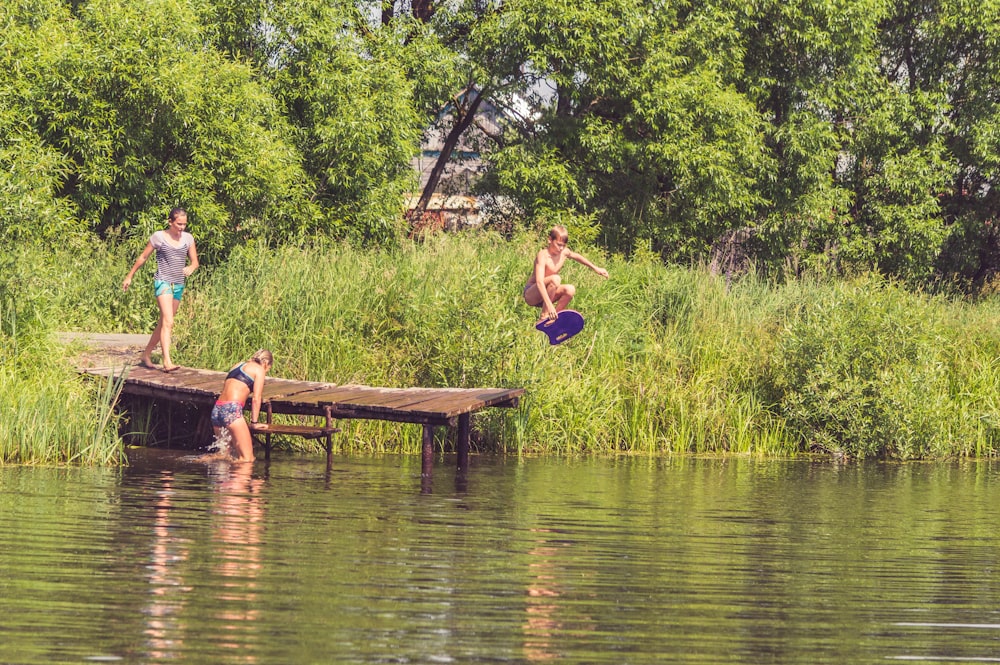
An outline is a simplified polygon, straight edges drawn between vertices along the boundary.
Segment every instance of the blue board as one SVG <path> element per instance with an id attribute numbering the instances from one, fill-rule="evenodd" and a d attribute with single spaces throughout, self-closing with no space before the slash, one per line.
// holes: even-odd
<path id="1" fill-rule="evenodd" d="M 551 345 L 557 345 L 579 333 L 584 327 L 584 320 L 582 316 L 579 312 L 567 309 L 562 311 L 555 320 L 546 320 L 540 321 L 535 328 L 547 334 Z"/>

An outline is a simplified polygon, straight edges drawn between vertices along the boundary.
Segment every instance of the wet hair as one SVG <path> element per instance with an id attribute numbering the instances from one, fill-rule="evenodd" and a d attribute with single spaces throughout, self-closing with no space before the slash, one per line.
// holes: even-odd
<path id="1" fill-rule="evenodd" d="M 555 225 L 550 229 L 549 234 L 549 240 L 560 240 L 564 242 L 568 240 L 568 231 L 564 226 L 560 225 Z"/>
<path id="2" fill-rule="evenodd" d="M 187 216 L 186 212 L 183 208 L 175 207 L 170 212 L 168 216 L 168 220 L 172 222 L 179 216 L 182 215 Z"/>
<path id="3" fill-rule="evenodd" d="M 273 366 L 273 356 L 270 350 L 265 349 L 261 349 L 254 353 L 250 360 L 262 365 L 266 363 L 269 366 Z"/>

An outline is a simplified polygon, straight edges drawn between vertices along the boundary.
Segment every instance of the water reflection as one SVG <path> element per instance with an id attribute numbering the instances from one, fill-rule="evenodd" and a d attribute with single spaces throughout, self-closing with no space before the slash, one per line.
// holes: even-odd
<path id="1" fill-rule="evenodd" d="M 553 560 L 556 556 L 560 547 L 566 547 L 566 543 L 550 542 L 545 536 L 535 540 L 535 546 L 528 552 L 530 580 L 527 590 L 526 617 L 523 628 L 525 636 L 524 645 L 524 654 L 526 659 L 532 662 L 540 662 L 556 659 L 558 654 L 553 649 L 553 636 L 561 629 L 562 624 L 557 618 L 558 602 L 561 592 L 555 574 Z M 551 533 L 550 529 L 531 529 L 532 533 Z"/>
<path id="2" fill-rule="evenodd" d="M 475 460 L 470 491 L 441 475 L 431 495 L 421 494 L 415 459 L 357 457 L 341 461 L 331 475 L 314 456 L 273 460 L 271 465 L 211 466 L 164 453 L 120 470 L 0 469 L 0 663 L 31 665 L 104 661 L 197 665 L 288 663 L 564 662 L 569 663 L 808 663 L 812 665 L 909 661 L 992 662 L 1000 658 L 1000 469 L 992 464 L 839 465 L 745 460 Z"/>
<path id="3" fill-rule="evenodd" d="M 165 469 L 160 477 L 154 503 L 153 536 L 148 566 L 149 600 L 144 610 L 147 657 L 154 661 L 176 659 L 184 641 L 184 624 L 180 619 L 186 603 L 186 596 L 192 589 L 184 585 L 183 566 L 190 556 L 190 542 L 180 536 L 171 521 L 174 497 L 174 472 Z"/>
<path id="4" fill-rule="evenodd" d="M 260 619 L 258 578 L 263 568 L 261 546 L 261 536 L 264 525 L 265 507 L 261 492 L 265 480 L 253 476 L 253 464 L 231 464 L 220 461 L 213 469 L 213 515 L 214 571 L 217 576 L 215 599 L 217 608 L 214 617 L 218 632 L 217 645 L 231 653 L 226 662 L 251 663 L 257 662 L 253 647 L 256 635 L 253 624 Z"/>
<path id="5" fill-rule="evenodd" d="M 178 500 L 174 470 L 163 470 L 153 484 L 155 490 L 152 537 L 147 574 L 149 600 L 144 609 L 145 658 L 152 662 L 173 661 L 185 655 L 188 634 L 202 622 L 200 606 L 208 605 L 208 622 L 215 634 L 210 638 L 221 651 L 223 662 L 256 663 L 254 622 L 260 619 L 258 578 L 263 568 L 262 540 L 265 512 L 261 491 L 265 480 L 253 476 L 253 465 L 217 461 L 207 467 L 210 484 L 211 508 L 208 512 L 210 549 L 203 555 L 209 566 L 203 573 L 201 562 L 193 560 L 191 539 L 180 534 L 196 534 L 201 524 L 188 513 L 191 501 Z M 187 576 L 200 579 L 198 584 L 184 581 Z M 204 590 L 211 590 L 210 598 L 205 596 Z"/>

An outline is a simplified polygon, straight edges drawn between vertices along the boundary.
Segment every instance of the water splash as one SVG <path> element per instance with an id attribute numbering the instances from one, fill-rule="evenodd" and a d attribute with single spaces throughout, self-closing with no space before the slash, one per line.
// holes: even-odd
<path id="1" fill-rule="evenodd" d="M 211 453 L 228 453 L 230 449 L 230 444 L 232 440 L 232 436 L 230 432 L 227 428 L 223 428 L 219 434 L 208 447 L 208 451 Z"/>

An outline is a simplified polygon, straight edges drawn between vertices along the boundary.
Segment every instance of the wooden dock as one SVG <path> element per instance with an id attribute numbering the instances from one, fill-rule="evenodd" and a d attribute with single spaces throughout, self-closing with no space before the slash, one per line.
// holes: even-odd
<path id="1" fill-rule="evenodd" d="M 479 410 L 490 407 L 516 408 L 524 388 L 505 389 L 490 388 L 472 389 L 446 388 L 388 388 L 300 381 L 269 377 L 264 386 L 262 413 L 325 417 L 329 429 L 329 419 L 370 419 L 423 425 L 422 443 L 425 473 L 429 473 L 433 457 L 433 427 L 457 428 L 456 447 L 458 469 L 467 469 L 472 415 Z M 139 366 L 82 368 L 81 372 L 88 375 L 119 379 L 123 379 L 123 394 L 182 403 L 203 407 L 207 415 L 221 390 L 227 372 L 183 367 L 175 372 L 168 373 Z M 268 435 L 265 446 L 265 457 L 270 456 L 270 441 Z M 327 462 L 331 460 L 331 449 L 327 433 Z"/>

